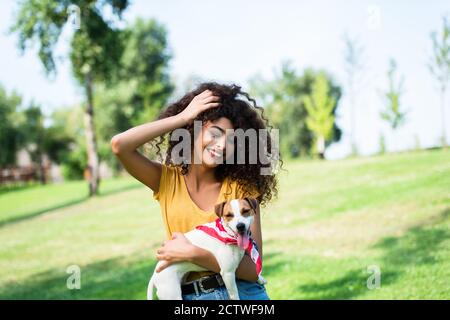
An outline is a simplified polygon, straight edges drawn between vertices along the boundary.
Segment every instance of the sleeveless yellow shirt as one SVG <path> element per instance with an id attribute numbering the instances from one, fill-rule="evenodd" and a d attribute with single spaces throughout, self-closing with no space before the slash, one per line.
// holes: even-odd
<path id="1" fill-rule="evenodd" d="M 173 232 L 178 232 L 185 233 L 202 224 L 215 221 L 218 218 L 214 211 L 208 212 L 199 208 L 190 197 L 184 178 L 179 167 L 162 164 L 162 169 L 159 188 L 158 192 L 153 194 L 153 198 L 159 202 L 167 239 L 171 239 Z M 218 198 L 215 202 L 216 204 L 225 201 L 250 195 L 256 197 L 258 193 L 245 193 L 238 183 L 227 178 L 223 182 Z M 190 273 L 187 282 L 212 273 L 214 272 L 206 272 Z"/>

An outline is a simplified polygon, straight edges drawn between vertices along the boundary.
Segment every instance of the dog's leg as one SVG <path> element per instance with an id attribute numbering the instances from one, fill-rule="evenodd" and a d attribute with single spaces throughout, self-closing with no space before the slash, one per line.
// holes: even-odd
<path id="1" fill-rule="evenodd" d="M 148 288 L 147 296 L 150 301 L 153 295 L 153 288 L 156 287 L 156 294 L 159 300 L 182 300 L 182 295 L 180 285 L 182 274 L 180 278 L 179 271 L 176 264 L 169 266 L 160 272 L 158 273 L 155 271 L 151 278 Z M 156 266 L 155 269 L 163 262 L 159 261 Z"/>
<path id="2" fill-rule="evenodd" d="M 189 262 L 181 262 L 170 265 L 166 268 L 158 273 L 155 272 L 153 282 L 154 285 L 157 289 L 157 295 L 159 300 L 182 300 L 181 283 L 183 278 L 187 272 L 192 271 L 203 271 L 207 270 L 204 268 Z"/>
<path id="3" fill-rule="evenodd" d="M 154 281 L 155 279 L 155 272 L 154 272 L 151 277 L 148 284 L 147 291 L 147 299 L 149 300 L 153 300 Z"/>
<path id="4" fill-rule="evenodd" d="M 236 269 L 244 254 L 243 252 L 238 251 L 234 250 L 230 250 L 232 247 L 222 247 L 215 255 L 217 261 L 220 267 L 220 273 L 228 292 L 228 294 L 231 300 L 239 300 L 239 296 L 237 287 L 236 283 L 235 274 Z"/>
<path id="5" fill-rule="evenodd" d="M 235 271 L 231 272 L 223 272 L 221 271 L 220 273 L 227 289 L 230 300 L 239 300 L 238 288 L 237 287 L 235 279 Z"/>
<path id="6" fill-rule="evenodd" d="M 158 273 L 156 273 L 156 277 L 154 278 L 154 282 L 156 289 L 157 287 L 156 293 L 159 300 L 182 300 L 182 294 L 180 285 L 182 275 L 180 278 L 178 271 L 174 265 L 172 265 Z"/>

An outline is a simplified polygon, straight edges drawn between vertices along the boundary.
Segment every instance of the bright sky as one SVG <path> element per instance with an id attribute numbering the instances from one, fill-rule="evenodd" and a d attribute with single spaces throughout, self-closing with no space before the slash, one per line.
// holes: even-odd
<path id="1" fill-rule="evenodd" d="M 269 79 L 279 69 L 283 60 L 290 59 L 298 70 L 310 67 L 327 69 L 345 90 L 346 77 L 344 72 L 342 35 L 346 32 L 357 38 L 364 47 L 366 62 L 366 83 L 359 91 L 356 118 L 357 144 L 362 154 L 371 154 L 378 150 L 380 133 L 385 133 L 388 151 L 414 147 L 416 133 L 422 146 L 437 145 L 442 131 L 439 94 L 436 83 L 430 74 L 427 65 L 431 51 L 430 32 L 441 28 L 441 17 L 446 13 L 450 13 L 450 2 L 442 0 L 424 1 L 417 0 L 375 1 L 293 1 L 230 0 L 225 2 L 205 0 L 187 1 L 177 0 L 155 1 L 133 0 L 125 16 L 127 23 L 131 23 L 136 17 L 155 18 L 167 26 L 169 40 L 174 56 L 171 66 L 173 76 L 180 81 L 193 74 L 212 80 L 237 83 L 247 89 L 247 80 L 258 73 Z M 4 0 L 0 2 L 0 83 L 10 91 L 15 89 L 24 96 L 26 101 L 34 100 L 42 105 L 47 112 L 63 106 L 72 105 L 83 101 L 83 95 L 72 78 L 68 62 L 60 62 L 58 75 L 53 81 L 46 78 L 35 50 L 20 56 L 16 47 L 17 37 L 6 33 L 13 20 L 13 13 L 17 8 L 16 1 Z M 399 71 L 405 78 L 405 92 L 402 99 L 403 107 L 410 110 L 407 124 L 393 134 L 378 116 L 384 104 L 378 92 L 387 86 L 386 73 L 390 57 L 396 58 Z M 327 159 L 339 158 L 349 153 L 349 108 L 346 94 L 340 100 L 337 122 L 344 131 L 342 142 L 332 145 L 327 151 Z M 64 54 L 71 33 L 67 28 L 62 37 L 59 54 Z M 446 107 L 446 127 L 450 127 L 450 102 Z M 446 128 L 448 141 L 450 128 Z"/>

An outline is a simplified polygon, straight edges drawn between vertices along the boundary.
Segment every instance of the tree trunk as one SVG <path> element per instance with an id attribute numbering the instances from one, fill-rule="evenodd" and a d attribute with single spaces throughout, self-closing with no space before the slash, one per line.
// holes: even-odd
<path id="1" fill-rule="evenodd" d="M 43 185 L 45 185 L 47 181 L 46 178 L 46 173 L 45 168 L 43 162 L 43 158 L 42 154 L 40 154 L 38 155 L 38 159 L 39 177 L 40 183 Z"/>
<path id="2" fill-rule="evenodd" d="M 352 156 L 357 156 L 358 152 L 356 144 L 356 139 L 355 118 L 355 95 L 354 93 L 352 81 L 350 81 L 349 90 L 350 110 L 350 122 L 351 142 L 351 152 Z"/>
<path id="3" fill-rule="evenodd" d="M 447 147 L 446 134 L 446 130 L 445 111 L 445 100 L 446 88 L 442 88 L 441 91 L 441 107 L 442 125 L 442 147 L 445 148 Z"/>
<path id="4" fill-rule="evenodd" d="M 85 122 L 86 142 L 88 161 L 88 168 L 89 196 L 97 195 L 100 180 L 99 173 L 99 162 L 97 150 L 97 146 L 95 132 L 93 102 L 93 88 L 92 77 L 91 73 L 87 73 L 85 80 L 85 87 L 87 100 L 87 104 L 84 118 Z"/>
<path id="5" fill-rule="evenodd" d="M 324 159 L 325 147 L 325 140 L 323 136 L 321 134 L 318 138 L 317 143 L 317 148 L 318 154 L 320 158 L 320 159 Z"/>

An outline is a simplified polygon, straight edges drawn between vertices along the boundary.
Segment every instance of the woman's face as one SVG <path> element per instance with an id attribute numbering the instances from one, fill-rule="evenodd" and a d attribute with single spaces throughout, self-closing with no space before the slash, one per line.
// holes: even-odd
<path id="1" fill-rule="evenodd" d="M 222 163 L 227 162 L 225 157 L 230 157 L 234 149 L 228 138 L 232 134 L 231 130 L 227 132 L 227 129 L 233 129 L 233 125 L 229 119 L 223 117 L 213 121 L 207 121 L 202 128 L 202 133 L 196 140 L 194 144 L 194 151 L 197 157 L 202 160 L 202 165 L 211 168 L 215 167 Z"/>

